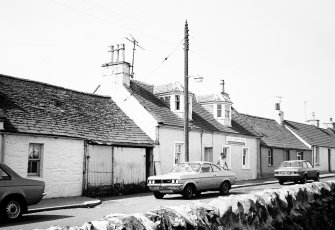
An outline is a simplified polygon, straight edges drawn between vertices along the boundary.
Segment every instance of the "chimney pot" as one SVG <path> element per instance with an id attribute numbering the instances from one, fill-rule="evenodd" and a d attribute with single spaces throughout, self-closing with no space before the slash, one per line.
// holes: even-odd
<path id="1" fill-rule="evenodd" d="M 119 61 L 119 52 L 120 48 L 119 50 L 119 44 L 117 44 L 116 47 L 116 63 L 120 62 Z"/>

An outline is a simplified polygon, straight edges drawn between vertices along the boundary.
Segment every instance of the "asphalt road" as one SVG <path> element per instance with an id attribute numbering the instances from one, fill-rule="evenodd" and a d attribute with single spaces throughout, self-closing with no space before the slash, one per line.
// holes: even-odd
<path id="1" fill-rule="evenodd" d="M 208 192 L 202 194 L 200 198 L 190 200 L 186 200 L 180 195 L 166 195 L 162 200 L 155 199 L 151 193 L 146 193 L 134 195 L 102 199 L 103 203 L 95 208 L 87 208 L 67 209 L 43 212 L 24 215 L 20 221 L 16 223 L 7 223 L 2 219 L 0 219 L 0 226 L 1 230 L 6 230 L 21 229 L 25 230 L 38 229 L 47 229 L 53 225 L 68 226 L 80 226 L 85 222 L 101 218 L 106 215 L 113 213 L 123 213 L 127 214 L 139 212 L 144 212 L 156 209 L 165 206 L 172 206 L 184 204 L 194 201 L 208 202 L 218 197 L 220 193 L 216 192 Z M 246 194 L 271 188 L 277 188 L 284 187 L 278 184 L 261 185 L 230 190 L 230 195 Z M 287 183 L 284 186 L 291 186 L 292 184 Z M 334 178 L 327 178 L 321 180 L 329 180 Z"/>

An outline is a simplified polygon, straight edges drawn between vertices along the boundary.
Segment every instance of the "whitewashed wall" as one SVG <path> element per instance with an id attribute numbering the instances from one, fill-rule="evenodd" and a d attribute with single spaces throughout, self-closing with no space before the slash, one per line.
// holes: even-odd
<path id="1" fill-rule="evenodd" d="M 82 194 L 83 172 L 84 142 L 81 140 L 58 138 L 36 136 L 36 137 L 20 135 L 5 135 L 5 141 L 4 162 L 8 165 L 21 176 L 27 178 L 28 159 L 28 153 L 29 143 L 36 143 L 43 144 L 41 176 L 28 177 L 30 179 L 34 179 L 44 181 L 46 185 L 45 191 L 47 194 L 46 198 L 59 197 L 78 196 Z"/>

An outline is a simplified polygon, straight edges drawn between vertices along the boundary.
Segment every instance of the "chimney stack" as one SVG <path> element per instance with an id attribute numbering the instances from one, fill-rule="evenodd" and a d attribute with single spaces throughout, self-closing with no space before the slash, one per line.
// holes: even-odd
<path id="1" fill-rule="evenodd" d="M 317 127 L 321 126 L 320 125 L 320 121 L 317 119 L 315 119 L 315 114 L 313 111 L 312 115 L 312 119 L 308 120 L 307 119 L 307 124 L 316 126 Z"/>
<path id="2" fill-rule="evenodd" d="M 331 117 L 330 120 L 331 121 L 324 123 L 324 127 L 327 129 L 328 128 L 334 129 L 335 131 L 335 123 Z"/>
<path id="3" fill-rule="evenodd" d="M 225 82 L 222 78 L 220 85 L 222 85 L 221 95 L 222 94 L 224 96 L 228 97 L 230 100 L 229 95 L 229 94 L 225 92 Z"/>
<path id="4" fill-rule="evenodd" d="M 123 44 L 118 44 L 115 46 L 110 46 L 111 58 L 111 62 L 102 65 L 103 77 L 101 86 L 99 89 L 98 93 L 102 93 L 109 96 L 109 92 L 113 89 L 110 87 L 118 87 L 123 85 L 130 86 L 130 63 L 126 62 L 125 59 L 125 45 Z"/>

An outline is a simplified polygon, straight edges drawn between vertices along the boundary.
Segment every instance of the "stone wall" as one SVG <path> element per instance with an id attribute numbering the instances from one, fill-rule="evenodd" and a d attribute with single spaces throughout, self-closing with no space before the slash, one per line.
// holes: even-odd
<path id="1" fill-rule="evenodd" d="M 100 230 L 129 229 L 150 230 L 181 229 L 261 229 L 308 229 L 319 230 L 335 229 L 335 180 L 326 182 L 315 182 L 302 185 L 298 185 L 286 186 L 280 189 L 271 189 L 258 192 L 254 194 L 240 195 L 232 195 L 218 198 L 206 204 L 199 202 L 193 202 L 186 205 L 167 207 L 141 214 L 126 215 L 120 214 L 114 214 L 108 215 L 99 220 L 84 223 L 81 227 L 68 227 L 64 228 L 56 226 L 50 227 L 49 230 L 71 229 Z"/>

